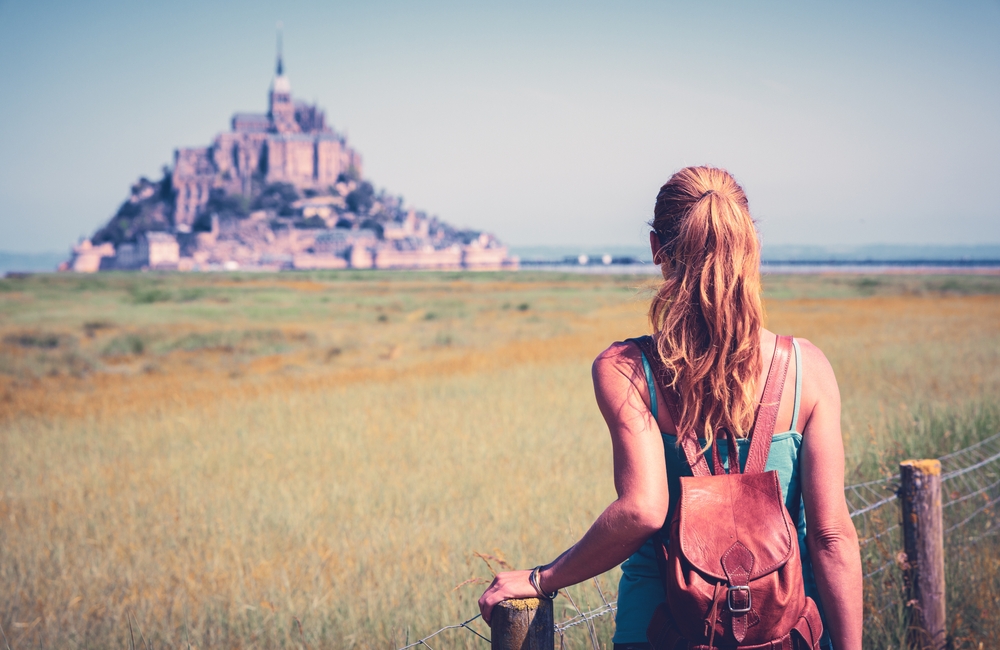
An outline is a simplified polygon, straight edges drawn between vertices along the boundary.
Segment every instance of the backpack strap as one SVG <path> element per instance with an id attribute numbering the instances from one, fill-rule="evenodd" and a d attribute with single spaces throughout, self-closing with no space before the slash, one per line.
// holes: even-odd
<path id="1" fill-rule="evenodd" d="M 722 443 L 722 439 L 726 441 L 728 448 L 728 452 L 729 466 L 728 473 L 733 474 L 737 474 L 741 473 L 741 469 L 739 461 L 739 453 L 735 438 L 728 430 L 723 428 L 718 431 L 716 439 L 713 443 L 712 448 L 712 455 L 715 475 L 719 475 L 727 473 L 726 469 L 721 462 L 719 449 L 718 445 Z"/>
<path id="2" fill-rule="evenodd" d="M 647 376 L 647 380 L 651 389 L 650 400 L 651 405 L 656 404 L 655 384 L 659 385 L 664 399 L 664 406 L 675 425 L 679 422 L 679 415 L 680 411 L 676 391 L 671 388 L 669 374 L 661 358 L 653 337 L 647 335 L 642 337 L 627 339 L 637 345 L 643 357 L 644 367 L 651 366 L 653 377 Z M 677 435 L 678 443 L 694 476 L 706 476 L 711 475 L 707 461 L 698 444 L 697 437 L 692 433 L 687 435 L 678 430 Z"/>
<path id="3" fill-rule="evenodd" d="M 792 346 L 792 336 L 778 336 L 775 349 L 768 372 L 762 397 L 750 436 L 750 447 L 744 473 L 760 473 L 764 471 L 768 457 L 777 419 L 784 384 L 787 374 Z"/>

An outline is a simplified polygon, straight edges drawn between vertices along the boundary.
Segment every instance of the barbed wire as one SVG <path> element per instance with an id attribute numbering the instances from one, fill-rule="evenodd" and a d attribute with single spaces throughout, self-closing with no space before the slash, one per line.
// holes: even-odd
<path id="1" fill-rule="evenodd" d="M 427 642 L 442 633 L 449 630 L 456 629 L 465 629 L 486 642 L 491 644 L 491 640 L 487 638 L 468 625 L 481 617 L 481 613 L 477 615 L 461 623 L 453 625 L 446 626 L 427 636 L 414 642 L 404 646 L 398 650 L 408 650 L 418 646 L 422 646 L 434 650 Z"/>
<path id="2" fill-rule="evenodd" d="M 897 481 L 890 479 L 885 479 L 879 482 L 860 485 L 845 486 L 845 497 L 848 503 L 849 511 L 852 518 L 867 513 L 895 500 L 898 487 Z M 889 495 L 883 496 L 885 491 L 891 491 Z"/>
<path id="3" fill-rule="evenodd" d="M 845 486 L 845 497 L 850 515 L 858 530 L 863 565 L 869 568 L 863 574 L 868 624 L 895 607 L 901 609 L 902 579 L 902 566 L 905 562 L 898 548 L 891 548 L 884 543 L 884 538 L 900 528 L 898 508 L 886 508 L 898 501 L 899 477 L 889 477 Z M 965 539 L 974 541 L 1000 532 L 1000 521 L 995 521 L 993 508 L 1000 503 L 1000 432 L 979 442 L 940 457 L 942 469 L 942 510 L 947 520 L 945 534 L 966 527 L 983 514 L 989 516 L 985 529 Z M 554 631 L 563 646 L 567 632 L 585 624 L 597 648 L 592 621 L 617 612 L 617 601 L 606 598 L 596 578 L 594 582 L 602 604 L 587 611 L 581 611 L 570 598 L 574 615 L 555 624 Z M 464 629 L 489 644 L 490 639 L 469 626 L 481 616 L 477 615 L 464 622 L 443 627 L 432 634 L 398 649 L 407 650 L 420 646 L 432 649 L 428 641 L 449 630 Z M 983 497 L 982 504 L 975 501 L 976 497 Z"/>
<path id="4" fill-rule="evenodd" d="M 1000 502 L 1000 497 L 994 498 L 989 501 L 983 506 L 975 510 L 967 517 L 958 523 L 950 526 L 944 530 L 944 534 L 950 532 L 968 523 L 977 515 L 983 512 L 999 502 Z"/>
<path id="5" fill-rule="evenodd" d="M 942 509 L 947 509 L 947 508 L 963 502 L 974 497 L 987 492 L 992 489 L 997 488 L 1000 484 L 1000 479 L 976 491 L 948 501 L 942 505 Z"/>
<path id="6" fill-rule="evenodd" d="M 997 523 L 992 514 L 1000 499 L 1000 433 L 961 449 L 941 456 L 942 514 L 947 543 L 958 546 L 997 532 Z M 870 496 L 875 489 L 897 489 L 898 482 L 893 478 L 865 483 L 860 496 L 868 503 L 856 501 L 851 513 L 860 537 L 864 573 L 866 609 L 870 612 L 869 619 L 879 616 L 894 607 L 900 612 L 904 611 L 904 567 L 907 559 L 900 549 L 883 539 L 899 529 L 900 509 L 896 506 L 897 496 L 893 494 L 877 499 Z M 966 529 L 974 535 L 957 536 L 952 533 Z M 848 486 L 847 491 L 857 493 L 857 486 Z M 980 520 L 987 522 L 984 528 L 977 527 Z"/>
<path id="7" fill-rule="evenodd" d="M 972 535 L 966 536 L 966 540 L 987 535 L 997 527 L 995 507 L 1000 501 L 1000 432 L 975 444 L 942 457 L 942 509 L 945 526 L 944 532 L 949 533 L 966 527 Z M 985 524 L 977 529 L 980 519 Z"/>
<path id="8" fill-rule="evenodd" d="M 862 549 L 869 544 L 876 541 L 900 528 L 900 524 L 894 524 L 880 533 L 861 539 L 859 539 L 859 545 Z"/>
<path id="9" fill-rule="evenodd" d="M 943 468 L 948 466 L 954 462 L 954 459 L 969 455 L 977 454 L 981 454 L 984 447 L 990 450 L 989 454 L 994 454 L 1000 450 L 1000 432 L 959 450 L 942 455 L 938 459 L 942 464 Z"/>
<path id="10" fill-rule="evenodd" d="M 556 633 L 561 635 L 567 630 L 574 627 L 588 622 L 602 616 L 615 613 L 617 610 L 617 601 L 612 601 L 593 610 L 579 614 L 554 626 Z"/>

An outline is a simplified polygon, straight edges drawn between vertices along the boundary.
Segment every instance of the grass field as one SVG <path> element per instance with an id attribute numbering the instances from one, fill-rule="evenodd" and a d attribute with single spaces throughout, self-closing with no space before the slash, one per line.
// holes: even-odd
<path id="1" fill-rule="evenodd" d="M 337 272 L 281 274 L 37 276 L 0 280 L 0 622 L 12 647 L 128 647 L 130 623 L 156 646 L 208 648 L 325 647 L 391 648 L 473 615 L 481 587 L 466 580 L 490 576 L 476 552 L 502 557 L 523 568 L 549 560 L 575 540 L 613 496 L 609 437 L 593 401 L 589 363 L 610 342 L 646 332 L 645 309 L 652 286 L 649 278 L 520 273 L 462 274 Z M 771 276 L 764 281 L 769 328 L 809 339 L 826 350 L 843 390 L 848 483 L 893 474 L 904 456 L 942 454 L 1000 430 L 1000 276 Z M 964 648 L 999 637 L 1000 556 L 988 547 L 962 558 L 975 566 L 966 591 L 949 592 L 956 606 L 952 634 Z M 443 639 L 440 647 L 486 647 L 462 631 Z M 579 607 L 598 603 L 594 587 L 571 589 Z M 613 595 L 617 578 L 613 571 L 600 579 L 605 592 Z M 892 637 L 868 637 L 871 647 L 890 647 Z M 596 630 L 608 640 L 612 622 L 605 616 Z"/>

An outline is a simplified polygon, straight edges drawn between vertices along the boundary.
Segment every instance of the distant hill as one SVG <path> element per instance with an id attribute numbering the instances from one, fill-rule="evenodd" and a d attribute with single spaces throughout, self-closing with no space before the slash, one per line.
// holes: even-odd
<path id="1" fill-rule="evenodd" d="M 932 263 L 950 262 L 961 263 L 992 262 L 1000 264 L 1000 244 L 962 245 L 910 245 L 874 244 L 855 246 L 783 245 L 765 245 L 762 250 L 762 260 L 765 264 L 788 263 L 884 263 L 892 264 L 925 262 Z M 648 247 L 641 245 L 582 245 L 578 246 L 511 246 L 511 252 L 518 256 L 523 264 L 534 265 L 576 263 L 580 256 L 586 256 L 590 264 L 598 263 L 606 254 L 616 260 L 628 260 L 632 263 L 651 264 L 652 260 Z"/>
<path id="2" fill-rule="evenodd" d="M 181 271 L 250 269 L 254 270 L 372 268 L 500 269 L 518 266 L 504 245 L 490 233 L 456 227 L 405 203 L 402 197 L 374 187 L 363 175 L 362 158 L 328 123 L 321 107 L 294 100 L 279 52 L 266 113 L 235 113 L 228 131 L 220 132 L 209 146 L 177 148 L 172 167 L 165 167 L 161 179 L 140 178 L 115 214 L 91 238 L 81 241 L 61 268 L 83 273 L 104 270 L 160 269 Z"/>
<path id="3" fill-rule="evenodd" d="M 761 255 L 766 262 L 913 262 L 955 262 L 1000 261 L 1000 244 L 960 245 L 918 245 L 871 244 L 858 246 L 777 245 L 765 245 Z"/>

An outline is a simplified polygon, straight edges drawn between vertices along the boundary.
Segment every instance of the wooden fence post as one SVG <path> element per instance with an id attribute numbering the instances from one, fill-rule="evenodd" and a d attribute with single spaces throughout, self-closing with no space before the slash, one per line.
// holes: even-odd
<path id="1" fill-rule="evenodd" d="M 503 601 L 496 605 L 491 615 L 491 650 L 554 650 L 554 618 L 552 601 L 546 599 L 530 598 Z"/>
<path id="2" fill-rule="evenodd" d="M 907 570 L 907 603 L 916 614 L 912 640 L 921 648 L 939 649 L 946 647 L 947 637 L 945 621 L 945 589 L 940 460 L 908 460 L 900 463 L 902 523 Z"/>

